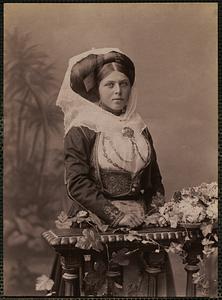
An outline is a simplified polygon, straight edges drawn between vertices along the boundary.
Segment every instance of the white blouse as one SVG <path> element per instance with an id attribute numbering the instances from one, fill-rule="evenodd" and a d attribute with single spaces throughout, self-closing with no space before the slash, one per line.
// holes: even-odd
<path id="1" fill-rule="evenodd" d="M 101 168 L 105 169 L 118 170 L 122 170 L 130 172 L 134 174 L 141 170 L 148 162 L 150 160 L 151 150 L 150 144 L 143 134 L 137 133 L 127 127 L 125 129 L 129 131 L 125 135 L 124 132 L 117 132 L 109 136 L 107 134 L 103 133 L 100 134 L 98 144 L 98 153 L 97 151 L 98 158 L 98 162 Z"/>

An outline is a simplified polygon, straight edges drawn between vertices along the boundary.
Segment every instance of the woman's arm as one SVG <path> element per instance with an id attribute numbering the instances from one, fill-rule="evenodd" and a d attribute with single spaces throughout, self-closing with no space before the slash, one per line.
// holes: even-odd
<path id="1" fill-rule="evenodd" d="M 65 165 L 66 175 L 66 179 L 67 191 L 69 196 L 73 201 L 77 201 L 80 206 L 87 210 L 91 211 L 107 223 L 114 226 L 118 224 L 121 219 L 123 218 L 124 214 L 117 208 L 107 199 L 103 195 L 94 182 L 90 179 L 90 160 L 92 148 L 94 143 L 94 139 L 90 138 L 85 134 L 85 130 L 78 127 L 72 127 L 69 131 L 65 137 L 64 144 Z"/>
<path id="2" fill-rule="evenodd" d="M 158 193 L 164 196 L 165 195 L 165 191 L 164 187 L 162 183 L 162 177 L 158 165 L 156 152 L 154 147 L 152 138 L 150 133 L 149 132 L 148 128 L 145 129 L 145 134 L 147 137 L 150 143 L 151 147 L 151 153 L 152 151 L 151 158 L 150 168 L 151 168 L 150 174 L 151 178 L 150 177 L 152 187 L 152 191 L 153 195 L 158 195 Z"/>

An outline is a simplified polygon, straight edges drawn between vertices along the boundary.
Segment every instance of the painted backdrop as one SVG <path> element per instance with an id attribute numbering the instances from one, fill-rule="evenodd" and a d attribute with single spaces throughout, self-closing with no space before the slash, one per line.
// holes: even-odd
<path id="1" fill-rule="evenodd" d="M 55 107 L 56 98 L 70 57 L 92 48 L 105 47 L 118 47 L 132 58 L 136 67 L 136 83 L 139 95 L 138 110 L 146 121 L 153 137 L 168 200 L 177 189 L 217 180 L 217 5 L 208 3 L 122 4 L 13 4 L 4 4 L 5 54 L 4 143 L 4 160 L 5 266 L 4 270 L 5 284 L 5 295 L 39 295 L 34 290 L 35 278 L 43 273 L 49 273 L 53 254 L 41 240 L 40 233 L 51 226 L 62 208 L 62 201 L 64 196 L 62 152 L 63 148 L 63 116 L 59 109 Z M 178 295 L 183 295 L 184 283 L 180 282 L 177 287 Z M 182 267 L 175 270 L 176 277 L 181 273 Z"/>

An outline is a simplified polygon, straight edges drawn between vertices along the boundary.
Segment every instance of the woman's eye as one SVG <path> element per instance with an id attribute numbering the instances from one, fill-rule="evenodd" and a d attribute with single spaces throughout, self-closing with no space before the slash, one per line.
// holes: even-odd
<path id="1" fill-rule="evenodd" d="M 104 85 L 110 88 L 113 88 L 115 85 L 116 84 L 112 82 L 108 82 Z M 121 82 L 119 85 L 122 87 L 127 87 L 129 85 L 127 81 L 123 81 L 125 82 Z"/>
<path id="2" fill-rule="evenodd" d="M 110 82 L 111 83 L 108 83 L 105 85 L 111 88 L 114 87 L 114 84 Z"/>

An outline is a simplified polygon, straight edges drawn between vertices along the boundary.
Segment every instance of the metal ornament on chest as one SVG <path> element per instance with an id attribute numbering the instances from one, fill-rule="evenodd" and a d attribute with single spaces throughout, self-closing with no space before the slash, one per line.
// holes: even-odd
<path id="1" fill-rule="evenodd" d="M 122 130 L 122 135 L 130 140 L 132 146 L 131 159 L 127 160 L 122 157 L 115 147 L 113 141 L 108 137 L 103 136 L 102 142 L 103 148 L 103 152 L 104 156 L 108 162 L 118 169 L 126 171 L 126 169 L 120 166 L 109 157 L 107 152 L 105 148 L 105 140 L 109 141 L 110 146 L 111 146 L 118 158 L 122 161 L 126 163 L 131 163 L 135 157 L 137 152 L 141 160 L 145 163 L 146 163 L 146 158 L 145 160 L 139 150 L 137 143 L 135 141 L 134 131 L 132 128 L 128 127 L 124 127 Z"/>
<path id="2" fill-rule="evenodd" d="M 134 138 L 134 130 L 132 128 L 128 127 L 124 127 L 122 130 L 122 133 L 123 137 L 128 137 L 130 139 Z"/>

